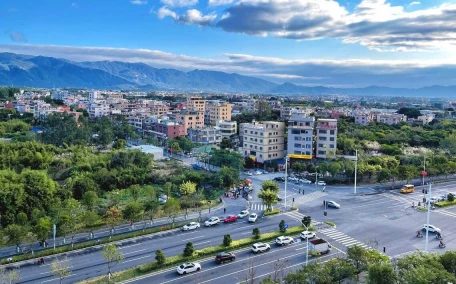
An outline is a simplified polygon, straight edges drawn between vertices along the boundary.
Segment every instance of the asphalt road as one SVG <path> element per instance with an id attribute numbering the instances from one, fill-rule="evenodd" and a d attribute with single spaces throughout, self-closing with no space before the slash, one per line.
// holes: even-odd
<path id="1" fill-rule="evenodd" d="M 257 254 L 252 254 L 249 249 L 234 251 L 236 255 L 236 260 L 232 262 L 228 262 L 224 264 L 216 264 L 213 258 L 208 258 L 199 262 L 202 267 L 201 271 L 186 275 L 178 275 L 175 268 L 171 268 L 166 270 L 150 274 L 123 282 L 121 283 L 135 283 L 139 284 L 154 283 L 159 283 L 163 284 L 168 283 L 178 284 L 185 283 L 240 283 L 252 278 L 258 281 L 269 276 L 273 277 L 274 271 L 277 271 L 278 276 L 286 275 L 287 272 L 297 269 L 305 265 L 306 257 L 306 242 L 301 242 L 282 247 L 278 247 L 274 243 L 270 243 L 272 249 L 268 252 Z M 335 249 L 329 253 L 316 258 L 309 256 L 309 262 L 318 261 L 325 261 L 343 253 Z M 284 269 L 277 269 L 277 267 L 284 267 Z M 283 263 L 279 266 L 275 263 Z M 298 239 L 296 235 L 295 239 Z"/>
<path id="2" fill-rule="evenodd" d="M 253 228 L 258 227 L 262 233 L 272 232 L 278 230 L 278 224 L 282 218 L 291 226 L 300 224 L 287 216 L 276 216 L 259 219 L 256 224 L 249 224 L 246 219 L 240 219 L 233 223 L 220 225 L 208 228 L 204 227 L 188 232 L 182 232 L 178 230 L 135 240 L 124 242 L 120 249 L 124 255 L 124 260 L 114 267 L 114 272 L 141 264 L 154 261 L 155 253 L 156 249 L 162 249 L 166 256 L 171 256 L 181 254 L 187 242 L 193 242 L 196 249 L 199 249 L 220 244 L 224 234 L 231 234 L 232 239 L 239 239 L 251 236 Z M 99 248 L 91 248 L 82 253 L 70 256 L 66 259 L 71 267 L 72 276 L 64 280 L 64 283 L 72 283 L 86 279 L 107 274 L 107 266 L 102 256 Z M 46 264 L 41 266 L 31 264 L 20 267 L 21 280 L 17 283 L 57 283 L 58 279 L 50 274 L 50 267 L 53 257 L 45 258 Z"/>

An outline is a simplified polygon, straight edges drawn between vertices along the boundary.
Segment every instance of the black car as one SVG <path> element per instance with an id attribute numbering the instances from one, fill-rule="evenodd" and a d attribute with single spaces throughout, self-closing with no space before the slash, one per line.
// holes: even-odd
<path id="1" fill-rule="evenodd" d="M 272 180 L 274 181 L 283 182 L 285 182 L 285 178 L 283 177 L 276 177 Z"/>
<path id="2" fill-rule="evenodd" d="M 227 252 L 223 252 L 219 254 L 218 254 L 215 259 L 216 263 L 219 264 L 223 263 L 227 261 L 234 261 L 235 259 L 235 255 L 233 253 Z"/>

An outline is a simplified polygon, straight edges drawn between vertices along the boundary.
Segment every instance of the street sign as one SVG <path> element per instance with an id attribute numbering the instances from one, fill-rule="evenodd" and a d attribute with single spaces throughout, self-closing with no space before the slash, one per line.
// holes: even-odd
<path id="1" fill-rule="evenodd" d="M 287 229 L 288 228 L 288 224 L 284 224 L 284 228 Z"/>

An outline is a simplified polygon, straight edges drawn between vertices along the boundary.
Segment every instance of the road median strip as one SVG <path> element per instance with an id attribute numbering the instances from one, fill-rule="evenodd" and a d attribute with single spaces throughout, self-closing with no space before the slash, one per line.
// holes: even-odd
<path id="1" fill-rule="evenodd" d="M 273 240 L 280 236 L 285 236 L 294 235 L 299 233 L 304 229 L 300 226 L 288 228 L 285 232 L 276 231 L 276 232 L 262 234 L 258 239 L 251 237 L 237 240 L 232 242 L 230 246 L 225 246 L 222 244 L 195 251 L 194 256 L 187 257 L 180 255 L 168 257 L 166 258 L 166 262 L 163 266 L 158 265 L 156 261 L 140 265 L 113 273 L 111 281 L 117 282 L 124 281 L 150 274 L 154 275 L 158 273 L 157 271 L 172 271 L 176 265 L 186 262 L 209 259 L 212 259 L 218 253 L 225 251 L 230 251 L 234 249 L 242 249 L 248 247 L 253 244 L 259 242 L 265 242 Z M 105 275 L 98 277 L 79 282 L 81 284 L 104 283 L 108 283 Z M 212 258 L 203 258 L 210 255 Z"/>
<path id="2" fill-rule="evenodd" d="M 110 243 L 129 240 L 147 236 L 148 235 L 153 235 L 166 232 L 171 232 L 174 230 L 181 230 L 175 227 L 180 227 L 184 225 L 193 220 L 186 220 L 188 221 L 175 223 L 173 228 L 171 224 L 149 228 L 142 230 L 120 234 L 116 236 L 90 240 L 75 244 L 72 248 L 70 243 L 66 246 L 57 248 L 54 250 L 51 248 L 45 250 L 39 251 L 33 254 L 22 255 L 18 256 L 14 256 L 12 260 L 2 259 L 0 264 L 4 265 L 15 264 L 16 266 L 19 264 L 25 264 L 29 263 L 29 260 L 37 259 L 37 258 L 56 255 L 55 256 L 67 253 L 74 253 L 83 251 L 85 249 L 92 247 L 98 248 L 105 244 Z"/>

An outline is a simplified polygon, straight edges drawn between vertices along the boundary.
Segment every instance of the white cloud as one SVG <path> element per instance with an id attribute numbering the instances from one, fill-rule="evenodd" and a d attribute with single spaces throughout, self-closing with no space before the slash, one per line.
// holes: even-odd
<path id="1" fill-rule="evenodd" d="M 186 7 L 193 6 L 197 4 L 198 4 L 198 0 L 161 0 L 161 2 L 165 5 L 173 7 Z"/>
<path id="2" fill-rule="evenodd" d="M 419 1 L 416 1 L 412 2 L 408 5 L 411 6 L 416 5 L 420 5 L 421 3 Z"/>
<path id="3" fill-rule="evenodd" d="M 201 26 L 212 26 L 217 16 L 215 13 L 207 14 L 209 15 L 204 15 L 199 11 L 195 9 L 189 9 L 191 10 L 187 10 L 185 14 L 178 16 L 176 20 L 181 23 L 186 24 L 195 24 Z"/>
<path id="4" fill-rule="evenodd" d="M 456 85 L 456 57 L 445 61 L 379 60 L 348 59 L 342 60 L 323 60 L 319 59 L 307 60 L 288 60 L 279 58 L 263 57 L 241 54 L 224 54 L 218 59 L 206 59 L 168 53 L 156 50 L 138 49 L 55 46 L 31 45 L 24 44 L 18 45 L 0 44 L 0 52 L 8 52 L 31 55 L 51 56 L 80 62 L 85 61 L 102 61 L 102 60 L 145 63 L 158 68 L 173 68 L 186 71 L 197 69 L 239 73 L 245 75 L 254 76 L 281 83 L 288 81 L 298 84 L 332 86 L 366 86 L 373 85 L 397 87 L 407 87 L 414 88 L 431 85 Z"/>
<path id="5" fill-rule="evenodd" d="M 226 5 L 230 4 L 234 2 L 234 0 L 209 0 L 208 5 L 211 6 L 217 6 Z"/>
<path id="6" fill-rule="evenodd" d="M 148 1 L 144 0 L 130 0 L 131 5 L 132 4 L 139 5 L 145 5 L 149 2 Z"/>
<path id="7" fill-rule="evenodd" d="M 177 17 L 176 13 L 173 11 L 169 9 L 165 6 L 163 7 L 162 7 L 158 10 L 157 15 L 160 19 L 162 19 L 166 17 L 170 17 L 174 19 L 178 18 Z"/>
<path id="8" fill-rule="evenodd" d="M 443 4 L 438 6 L 410 12 L 405 10 L 403 6 L 395 6 L 384 0 L 362 0 L 351 13 L 335 0 L 240 0 L 226 8 L 221 18 L 217 21 L 210 23 L 216 27 L 228 32 L 302 40 L 312 40 L 324 38 L 335 38 L 340 39 L 345 43 L 357 43 L 367 47 L 372 50 L 393 52 L 400 51 L 417 51 L 450 49 L 456 47 L 456 4 Z M 201 21 L 191 21 L 191 15 L 187 12 L 179 22 L 193 23 L 201 26 Z M 228 2 L 228 0 L 209 1 L 216 3 Z M 175 3 L 184 0 L 163 0 Z M 205 26 L 209 21 L 204 21 Z"/>

